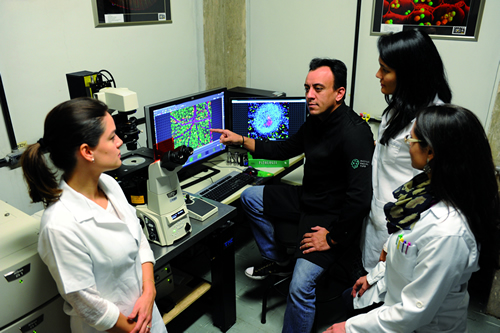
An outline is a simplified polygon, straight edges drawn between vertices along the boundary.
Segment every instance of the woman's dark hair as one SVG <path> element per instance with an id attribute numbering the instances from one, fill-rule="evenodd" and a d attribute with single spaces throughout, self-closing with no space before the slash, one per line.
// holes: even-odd
<path id="1" fill-rule="evenodd" d="M 108 109 L 104 103 L 96 99 L 86 98 L 76 98 L 60 104 L 53 108 L 46 117 L 44 125 L 44 137 L 36 143 L 28 146 L 21 158 L 21 164 L 25 179 L 28 185 L 29 194 L 33 202 L 43 202 L 45 206 L 57 200 L 61 194 L 56 177 L 56 172 L 49 167 L 43 155 L 46 151 L 50 153 L 50 158 L 55 166 L 68 174 L 72 172 L 76 164 L 76 152 L 83 143 L 87 143 L 91 147 L 96 147 L 104 130 L 103 119 Z"/>
<path id="2" fill-rule="evenodd" d="M 392 138 L 401 132 L 415 117 L 418 110 L 429 105 L 434 99 L 436 95 L 445 103 L 451 103 L 452 94 L 448 84 L 443 63 L 437 49 L 429 36 L 421 30 L 409 30 L 394 34 L 382 35 L 378 41 L 378 49 L 380 57 L 385 64 L 395 70 L 397 86 L 393 94 L 384 96 L 389 106 L 384 110 L 384 114 L 393 109 L 394 113 L 389 121 L 389 125 L 382 136 L 380 142 L 385 145 Z"/>
<path id="3" fill-rule="evenodd" d="M 482 268 L 494 267 L 498 266 L 498 253 L 499 199 L 495 168 L 489 143 L 482 125 L 478 119 L 470 110 L 454 105 L 447 104 L 438 106 L 430 106 L 418 112 L 414 130 L 416 138 L 424 141 L 419 143 L 420 147 L 424 148 L 428 146 L 434 152 L 434 157 L 429 163 L 432 170 L 432 178 L 431 185 L 436 197 L 450 206 L 457 208 L 465 217 L 476 239 L 481 245 L 480 263 Z"/>

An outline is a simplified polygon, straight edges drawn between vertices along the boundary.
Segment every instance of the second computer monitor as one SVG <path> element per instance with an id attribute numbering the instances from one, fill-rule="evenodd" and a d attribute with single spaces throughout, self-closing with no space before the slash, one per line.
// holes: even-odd
<path id="1" fill-rule="evenodd" d="M 257 139 L 275 141 L 284 141 L 296 133 L 305 121 L 307 112 L 307 106 L 305 97 L 286 97 L 272 98 L 250 97 L 240 97 L 231 99 L 232 123 L 232 130 L 236 133 L 253 139 Z"/>

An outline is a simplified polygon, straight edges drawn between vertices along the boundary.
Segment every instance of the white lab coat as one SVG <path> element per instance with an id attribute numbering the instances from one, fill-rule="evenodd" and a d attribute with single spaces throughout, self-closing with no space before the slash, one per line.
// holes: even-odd
<path id="1" fill-rule="evenodd" d="M 392 234 L 388 240 L 388 253 L 384 277 L 387 291 L 383 305 L 367 313 L 350 318 L 346 323 L 346 333 L 367 332 L 373 333 L 382 332 L 451 332 L 458 333 L 467 331 L 467 310 L 469 298 L 467 287 L 471 274 L 479 269 L 478 263 L 479 253 L 475 239 L 464 218 L 454 208 L 448 208 L 444 203 L 440 202 L 423 213 L 413 230 L 406 230 Z M 400 234 L 409 246 L 396 245 Z M 379 265 L 384 266 L 383 261 Z"/>
<path id="2" fill-rule="evenodd" d="M 155 263 L 154 255 L 142 231 L 134 208 L 129 205 L 120 187 L 112 177 L 102 174 L 99 180 L 99 185 L 115 208 L 121 219 L 108 212 L 61 181 L 60 187 L 63 191 L 59 200 L 48 207 L 42 216 L 38 247 L 41 258 L 48 267 L 62 295 L 88 288 L 95 285 L 101 297 L 116 305 L 120 312 L 128 316 L 132 311 L 136 301 L 142 293 L 142 263 L 149 262 Z M 65 302 L 64 311 L 71 316 L 72 333 L 83 333 L 98 332 L 80 319 L 70 304 Z M 165 325 L 155 304 L 153 315 L 153 327 L 151 332 L 166 332 Z"/>
<path id="3" fill-rule="evenodd" d="M 388 125 L 388 120 L 393 114 L 392 110 L 383 116 L 379 129 L 377 142 L 372 160 L 372 175 L 373 193 L 369 215 L 365 219 L 363 224 L 361 240 L 361 248 L 363 255 L 363 266 L 368 273 L 377 265 L 383 246 L 389 236 L 386 225 L 387 221 L 383 209 L 385 204 L 395 201 L 392 192 L 397 188 L 408 181 L 421 172 L 411 166 L 411 160 L 409 152 L 409 147 L 404 141 L 405 136 L 409 134 L 415 120 L 412 120 L 410 124 L 403 129 L 397 136 L 393 138 L 385 145 L 380 144 L 380 140 Z"/>
<path id="4" fill-rule="evenodd" d="M 388 126 L 388 121 L 392 116 L 395 110 L 391 110 L 383 116 L 379 128 L 377 143 L 372 160 L 372 179 L 373 193 L 369 215 L 365 218 L 362 229 L 361 242 L 361 248 L 363 256 L 363 266 L 368 273 L 377 265 L 383 246 L 389 236 L 387 231 L 385 214 L 383 210 L 385 204 L 389 202 L 395 202 L 393 191 L 408 181 L 421 172 L 411 166 L 411 158 L 409 152 L 409 145 L 405 143 L 404 138 L 410 133 L 415 120 L 414 119 L 398 134 L 385 145 L 380 144 L 380 140 Z M 437 95 L 432 103 L 437 105 L 444 104 Z"/>

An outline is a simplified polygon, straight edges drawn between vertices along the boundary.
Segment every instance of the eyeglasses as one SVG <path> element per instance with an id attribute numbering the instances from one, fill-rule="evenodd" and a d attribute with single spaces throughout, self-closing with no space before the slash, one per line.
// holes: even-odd
<path id="1" fill-rule="evenodd" d="M 404 140 L 406 144 L 410 145 L 410 143 L 421 142 L 423 142 L 423 140 L 415 139 L 410 136 L 410 134 L 409 134 L 405 136 Z"/>

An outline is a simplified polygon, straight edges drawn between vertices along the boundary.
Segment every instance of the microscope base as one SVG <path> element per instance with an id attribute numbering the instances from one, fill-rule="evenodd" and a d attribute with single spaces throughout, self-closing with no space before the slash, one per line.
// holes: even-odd
<path id="1" fill-rule="evenodd" d="M 153 242 L 161 246 L 165 246 L 172 245 L 177 240 L 188 234 L 192 230 L 187 208 L 185 210 L 184 214 L 176 218 L 175 222 L 169 221 L 168 214 L 160 215 L 148 209 L 146 205 L 141 205 L 136 207 L 137 215 L 143 224 L 144 226 L 144 232 L 149 241 Z"/>

